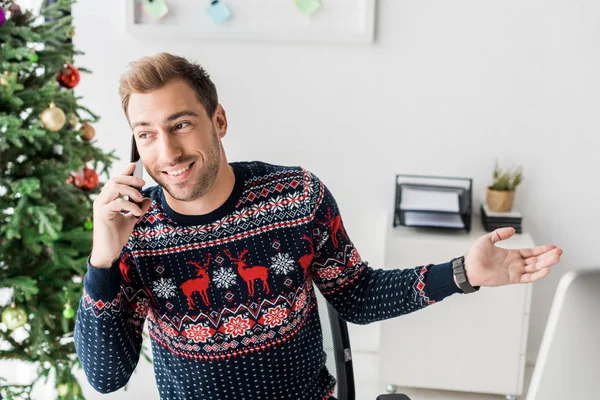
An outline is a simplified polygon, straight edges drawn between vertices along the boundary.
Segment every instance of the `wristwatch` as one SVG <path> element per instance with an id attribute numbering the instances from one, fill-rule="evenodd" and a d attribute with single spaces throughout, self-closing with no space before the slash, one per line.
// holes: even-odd
<path id="1" fill-rule="evenodd" d="M 464 263 L 464 256 L 461 256 L 452 260 L 452 266 L 453 274 L 460 289 L 465 293 L 472 293 L 478 291 L 480 288 L 480 286 L 472 286 L 469 282 L 467 277 L 465 268 Z"/>

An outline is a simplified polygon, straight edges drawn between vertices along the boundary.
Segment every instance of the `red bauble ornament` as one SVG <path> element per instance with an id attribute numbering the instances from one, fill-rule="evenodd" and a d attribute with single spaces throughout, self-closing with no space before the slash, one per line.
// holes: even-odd
<path id="1" fill-rule="evenodd" d="M 80 79 L 80 74 L 77 68 L 69 64 L 65 64 L 61 72 L 57 73 L 56 78 L 60 85 L 66 88 L 72 89 L 79 83 Z"/>
<path id="2" fill-rule="evenodd" d="M 94 170 L 84 167 L 76 175 L 72 175 L 67 181 L 67 183 L 73 183 L 77 187 L 84 190 L 94 190 L 98 186 L 99 180 L 98 174 Z"/>

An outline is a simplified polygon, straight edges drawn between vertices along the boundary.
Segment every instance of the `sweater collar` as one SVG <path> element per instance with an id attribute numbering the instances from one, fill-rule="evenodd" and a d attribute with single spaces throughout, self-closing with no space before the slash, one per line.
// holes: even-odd
<path id="1" fill-rule="evenodd" d="M 234 169 L 235 181 L 233 189 L 226 201 L 216 209 L 207 214 L 199 215 L 187 215 L 179 213 L 174 210 L 169 206 L 165 196 L 163 187 L 159 187 L 160 204 L 165 213 L 168 217 L 179 225 L 203 225 L 212 223 L 219 220 L 234 210 L 242 194 L 244 187 L 244 182 L 246 178 L 246 168 L 240 163 L 236 162 L 232 162 L 228 164 Z"/>

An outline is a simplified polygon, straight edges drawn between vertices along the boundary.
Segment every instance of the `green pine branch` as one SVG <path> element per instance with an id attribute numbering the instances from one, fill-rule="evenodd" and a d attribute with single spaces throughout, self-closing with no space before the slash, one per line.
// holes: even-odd
<path id="1" fill-rule="evenodd" d="M 70 12 L 73 0 L 60 0 L 50 5 L 44 3 L 40 11 L 22 9 L 22 15 L 10 15 L 8 8 L 12 1 L 0 0 L 0 7 L 7 11 L 8 19 L 0 28 L 0 184 L 0 290 L 9 289 L 13 292 L 8 306 L 0 306 L 0 313 L 13 304 L 27 313 L 27 322 L 20 330 L 25 338 L 17 341 L 16 336 L 4 323 L 0 323 L 0 360 L 16 360 L 37 365 L 37 374 L 31 385 L 13 385 L 0 378 L 0 397 L 10 399 L 29 398 L 31 387 L 38 381 L 56 377 L 56 385 L 69 393 L 62 398 L 84 399 L 73 371 L 81 366 L 76 356 L 73 340 L 74 319 L 64 318 L 63 313 L 66 303 L 76 310 L 82 295 L 82 281 L 87 268 L 86 261 L 91 251 L 92 232 L 82 226 L 93 215 L 93 197 L 102 190 L 102 184 L 91 190 L 82 190 L 66 180 L 85 165 L 105 177 L 116 158 L 115 151 L 105 152 L 96 146 L 95 141 L 87 142 L 81 138 L 80 125 L 68 122 L 74 117 L 81 121 L 97 122 L 100 117 L 84 105 L 84 101 L 71 90 L 60 86 L 56 78 L 67 62 L 80 70 L 82 81 L 91 71 L 77 65 L 77 56 L 84 54 L 74 46 L 67 37 L 73 29 Z M 39 117 L 51 103 L 65 112 L 67 123 L 58 131 L 47 130 Z"/>

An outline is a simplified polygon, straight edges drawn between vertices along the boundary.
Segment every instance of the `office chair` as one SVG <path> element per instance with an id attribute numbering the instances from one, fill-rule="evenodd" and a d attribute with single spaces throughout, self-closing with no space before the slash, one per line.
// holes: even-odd
<path id="1" fill-rule="evenodd" d="M 326 365 L 329 372 L 335 377 L 337 382 L 334 395 L 337 400 L 356 400 L 352 357 L 347 325 L 331 304 L 327 302 L 318 289 L 314 288 L 317 300 L 319 314 L 323 336 L 323 345 L 326 355 Z M 403 394 L 385 394 L 377 397 L 377 400 L 410 400 L 410 398 Z"/>

